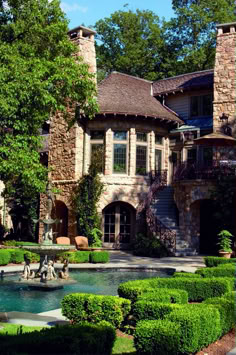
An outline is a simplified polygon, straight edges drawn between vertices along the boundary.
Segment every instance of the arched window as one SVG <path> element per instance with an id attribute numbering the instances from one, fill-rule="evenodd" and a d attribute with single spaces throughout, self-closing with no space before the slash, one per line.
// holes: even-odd
<path id="1" fill-rule="evenodd" d="M 128 244 L 131 242 L 132 236 L 134 232 L 135 220 L 135 213 L 132 207 L 125 203 L 113 203 L 104 209 L 103 216 L 103 227 L 104 231 L 103 236 L 104 234 L 103 240 L 104 244 Z"/>

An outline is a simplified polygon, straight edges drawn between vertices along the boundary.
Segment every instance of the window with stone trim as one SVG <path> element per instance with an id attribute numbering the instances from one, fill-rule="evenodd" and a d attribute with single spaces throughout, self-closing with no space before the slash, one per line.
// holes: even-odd
<path id="1" fill-rule="evenodd" d="M 102 173 L 104 172 L 104 148 L 105 136 L 105 132 L 101 130 L 92 130 L 90 133 L 90 161 L 91 163 L 96 162 L 98 169 L 99 172 Z"/>
<path id="2" fill-rule="evenodd" d="M 114 131 L 113 134 L 113 172 L 116 173 L 127 173 L 127 142 L 128 132 L 126 131 Z"/>
<path id="3" fill-rule="evenodd" d="M 136 132 L 136 174 L 139 175 L 146 175 L 147 173 L 147 153 L 148 149 L 147 140 L 147 133 L 143 132 Z"/>
<path id="4" fill-rule="evenodd" d="M 190 101 L 190 117 L 196 117 L 211 116 L 213 113 L 213 95 L 211 94 L 206 94 L 208 95 L 191 96 Z"/>

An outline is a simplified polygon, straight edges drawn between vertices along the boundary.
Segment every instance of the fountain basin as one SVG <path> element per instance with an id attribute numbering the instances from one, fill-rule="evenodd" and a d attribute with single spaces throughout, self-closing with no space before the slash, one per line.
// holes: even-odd
<path id="1" fill-rule="evenodd" d="M 21 247 L 21 248 L 26 250 L 40 255 L 41 256 L 46 256 L 46 254 L 49 258 L 53 258 L 59 253 L 70 251 L 75 251 L 76 249 L 77 248 L 73 245 L 69 245 L 49 244 L 40 244 L 38 245 L 25 245 Z"/>

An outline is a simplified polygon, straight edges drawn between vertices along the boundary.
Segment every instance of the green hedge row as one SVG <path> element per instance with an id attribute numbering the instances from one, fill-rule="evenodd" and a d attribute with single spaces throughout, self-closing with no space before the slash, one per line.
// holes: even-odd
<path id="1" fill-rule="evenodd" d="M 202 276 L 195 273 L 187 272 L 176 272 L 171 276 L 175 278 L 177 277 L 186 278 L 184 277 L 191 278 L 199 278 Z"/>
<path id="2" fill-rule="evenodd" d="M 220 257 L 210 256 L 206 256 L 208 257 L 204 257 L 204 261 L 206 266 L 209 267 L 215 267 L 219 265 L 225 264 L 229 264 L 233 263 L 236 264 L 236 258 L 231 258 L 229 259 Z"/>
<path id="3" fill-rule="evenodd" d="M 133 307 L 133 311 L 132 313 L 134 317 L 135 321 L 146 320 L 156 320 L 163 319 L 176 308 L 183 306 L 179 304 L 163 303 L 156 301 L 152 301 L 144 299 L 136 302 Z"/>
<path id="4" fill-rule="evenodd" d="M 235 277 L 236 270 L 236 266 L 232 264 L 223 264 L 223 265 L 216 267 L 209 267 L 198 269 L 195 274 L 196 275 L 197 275 L 208 278 L 213 277 Z"/>
<path id="5" fill-rule="evenodd" d="M 82 355 L 110 355 L 116 338 L 115 329 L 108 323 L 104 321 L 98 324 L 89 324 L 87 323 L 76 325 L 59 326 L 50 328 L 45 328 L 40 331 L 31 332 L 30 335 L 27 333 L 12 336 L 0 334 L 1 354 L 8 355 L 22 354 L 23 355 L 29 354 L 36 355 L 48 354 L 53 355 L 75 354 Z"/>
<path id="6" fill-rule="evenodd" d="M 22 249 L 0 249 L 0 265 L 6 265 L 10 263 L 19 264 L 20 264 L 24 262 L 24 254 L 30 261 L 31 262 L 39 262 L 40 257 L 36 254 Z"/>
<path id="7" fill-rule="evenodd" d="M 169 289 L 181 289 L 187 291 L 188 295 L 189 301 L 200 301 L 208 299 L 206 298 L 219 297 L 223 295 L 228 292 L 232 291 L 234 286 L 234 278 L 215 278 L 211 279 L 205 278 L 186 278 L 177 277 L 175 278 L 152 278 L 145 280 L 140 280 L 130 281 L 120 284 L 118 288 L 118 293 L 120 297 L 128 298 L 134 302 L 141 295 L 145 292 L 149 292 L 151 288 L 155 290 L 162 288 Z"/>
<path id="8" fill-rule="evenodd" d="M 143 354 L 157 354 L 161 355 L 172 354 L 185 354 L 194 353 L 218 339 L 221 333 L 220 320 L 220 314 L 218 309 L 203 304 L 201 305 L 167 305 L 170 307 L 176 307 L 162 320 L 147 320 L 138 322 L 134 336 L 134 341 L 137 352 Z"/>
<path id="9" fill-rule="evenodd" d="M 87 321 L 93 323 L 97 323 L 104 320 L 110 323 L 115 327 L 119 327 L 129 313 L 131 309 L 131 303 L 128 299 L 119 298 L 115 296 L 107 296 L 87 294 L 77 293 L 69 294 L 64 297 L 61 303 L 62 309 L 62 314 L 67 318 L 74 324 L 79 323 L 83 321 Z"/>
<path id="10" fill-rule="evenodd" d="M 65 259 L 69 259 L 70 264 L 71 263 L 90 263 L 88 262 L 95 263 L 105 263 L 109 262 L 110 254 L 106 251 L 91 251 L 93 252 L 87 251 L 74 251 L 76 252 L 71 251 L 73 252 L 68 252 L 62 253 L 57 256 L 57 259 L 61 261 L 62 263 Z"/>

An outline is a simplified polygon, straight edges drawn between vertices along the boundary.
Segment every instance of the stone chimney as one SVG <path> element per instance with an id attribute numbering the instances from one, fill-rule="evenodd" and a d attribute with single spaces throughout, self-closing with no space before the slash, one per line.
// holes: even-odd
<path id="1" fill-rule="evenodd" d="M 88 64 L 89 66 L 89 71 L 94 74 L 96 75 L 97 70 L 96 63 L 96 56 L 95 47 L 94 36 L 96 32 L 90 29 L 83 26 L 79 26 L 69 31 L 68 34 L 72 42 L 76 44 L 78 46 L 79 50 L 78 54 L 83 58 L 84 62 Z"/>
<path id="2" fill-rule="evenodd" d="M 233 133 L 235 130 L 235 116 L 236 94 L 236 22 L 234 23 L 223 24 L 217 25 L 217 36 L 216 53 L 214 73 L 214 92 L 213 115 L 213 130 L 216 132 L 222 132 L 225 125 L 229 124 Z"/>

